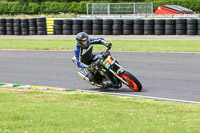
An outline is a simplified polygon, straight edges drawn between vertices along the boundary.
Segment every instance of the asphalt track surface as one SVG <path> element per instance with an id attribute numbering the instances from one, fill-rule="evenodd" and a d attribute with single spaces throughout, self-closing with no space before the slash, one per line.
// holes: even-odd
<path id="1" fill-rule="evenodd" d="M 73 51 L 39 51 L 33 50 L 29 51 L 25 50 L 0 50 L 0 83 L 6 83 L 21 84 L 30 85 L 47 86 L 65 88 L 94 91 L 101 92 L 114 93 L 124 95 L 128 95 L 151 98 L 152 97 L 157 97 L 153 99 L 163 98 L 183 100 L 190 101 L 194 101 L 200 104 L 200 53 L 167 53 L 145 52 L 112 52 L 112 56 L 119 61 L 120 64 L 127 70 L 136 76 L 141 82 L 143 86 L 143 90 L 140 92 L 133 91 L 125 86 L 118 90 L 112 89 L 100 89 L 89 84 L 78 76 L 77 77 L 76 71 L 79 69 L 72 63 L 71 59 L 74 55 Z"/>

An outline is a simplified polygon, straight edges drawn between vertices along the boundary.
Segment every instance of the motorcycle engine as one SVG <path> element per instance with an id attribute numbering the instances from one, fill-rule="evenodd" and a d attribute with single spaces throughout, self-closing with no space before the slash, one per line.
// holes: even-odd
<path id="1" fill-rule="evenodd" d="M 111 87 L 113 83 L 111 80 L 107 79 L 104 78 L 102 81 L 103 86 L 106 87 Z"/>

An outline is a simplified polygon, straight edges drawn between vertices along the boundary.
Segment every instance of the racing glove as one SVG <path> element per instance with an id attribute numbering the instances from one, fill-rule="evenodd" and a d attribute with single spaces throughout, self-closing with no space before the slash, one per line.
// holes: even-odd
<path id="1" fill-rule="evenodd" d="M 93 62 L 92 64 L 87 67 L 87 68 L 89 71 L 93 71 L 93 70 L 95 66 L 95 64 Z"/>
<path id="2" fill-rule="evenodd" d="M 107 43 L 106 46 L 109 50 L 110 49 L 112 48 L 112 43 Z"/>
<path id="3" fill-rule="evenodd" d="M 94 70 L 93 69 L 93 66 L 91 65 L 86 68 L 90 71 Z"/>

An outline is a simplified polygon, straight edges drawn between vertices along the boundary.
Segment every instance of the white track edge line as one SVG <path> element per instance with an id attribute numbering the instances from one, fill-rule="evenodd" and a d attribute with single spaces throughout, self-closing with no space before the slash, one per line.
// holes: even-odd
<path id="1" fill-rule="evenodd" d="M 196 101 L 183 100 L 177 99 L 164 98 L 160 97 L 146 96 L 140 95 L 136 95 L 124 94 L 116 93 L 102 92 L 98 92 L 96 93 L 101 93 L 114 95 L 125 96 L 133 97 L 144 98 L 158 100 L 170 101 L 175 102 L 191 103 L 196 104 L 200 104 L 200 102 Z"/>
<path id="2" fill-rule="evenodd" d="M 189 103 L 196 104 L 200 104 L 200 102 L 196 101 L 183 100 L 177 99 L 166 98 L 158 97 L 148 96 L 138 95 L 124 94 L 118 93 L 104 92 L 93 91 L 87 90 L 73 89 L 78 91 L 83 91 L 92 92 L 106 94 L 112 95 L 123 96 L 134 97 L 143 98 L 157 100 L 169 101 L 176 102 Z M 57 87 L 42 86 L 42 87 L 51 88 L 55 88 L 60 89 L 67 90 L 67 88 L 63 88 Z M 74 88 L 68 88 L 68 89 L 72 89 Z M 9 83 L 4 83 L 7 84 L 11 84 Z M 30 86 L 34 86 L 32 85 L 27 85 Z"/>

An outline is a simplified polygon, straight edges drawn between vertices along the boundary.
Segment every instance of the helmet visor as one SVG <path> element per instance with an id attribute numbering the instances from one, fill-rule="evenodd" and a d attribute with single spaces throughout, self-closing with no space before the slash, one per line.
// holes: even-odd
<path id="1" fill-rule="evenodd" d="M 83 45 L 87 44 L 87 40 L 82 40 L 84 41 L 77 41 L 79 45 Z"/>

